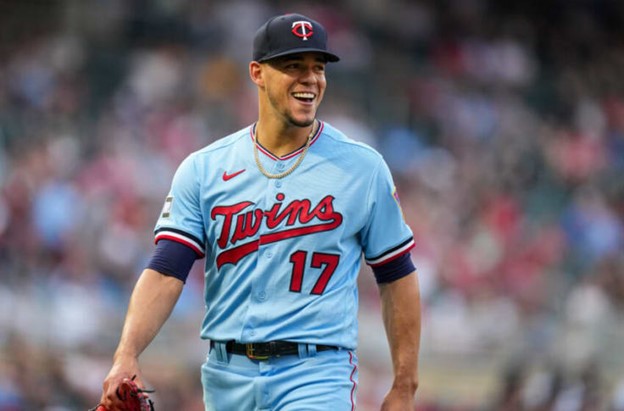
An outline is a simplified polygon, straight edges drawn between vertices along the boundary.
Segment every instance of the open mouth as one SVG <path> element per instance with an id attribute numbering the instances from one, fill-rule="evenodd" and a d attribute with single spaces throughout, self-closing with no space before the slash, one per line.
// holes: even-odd
<path id="1" fill-rule="evenodd" d="M 302 102 L 309 103 L 313 102 L 316 96 L 314 93 L 308 92 L 296 92 L 291 94 L 296 99 Z"/>

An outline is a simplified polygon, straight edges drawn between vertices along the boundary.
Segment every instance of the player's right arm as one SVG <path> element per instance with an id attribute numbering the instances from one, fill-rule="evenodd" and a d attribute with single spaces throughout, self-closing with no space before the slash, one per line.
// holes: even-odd
<path id="1" fill-rule="evenodd" d="M 200 205 L 200 187 L 195 155 L 192 154 L 181 163 L 174 175 L 171 188 L 156 226 L 155 235 L 156 248 L 147 267 L 142 273 L 133 290 L 118 347 L 114 355 L 112 367 L 104 382 L 101 402 L 109 411 L 118 410 L 119 404 L 115 391 L 124 378 L 132 378 L 135 374 L 138 387 L 145 388 L 141 379 L 138 357 L 152 341 L 171 313 L 178 300 L 191 267 L 196 259 L 203 257 L 204 231 L 202 211 Z"/>
<path id="2" fill-rule="evenodd" d="M 138 360 L 139 356 L 151 342 L 170 315 L 181 293 L 184 284 L 182 280 L 172 276 L 164 275 L 150 268 L 144 270 L 136 284 L 131 296 L 127 313 L 119 343 L 113 359 L 113 365 L 103 384 L 103 392 L 100 402 L 110 411 L 117 410 L 120 404 L 115 393 L 117 388 L 123 379 L 137 376 L 136 382 L 139 386 L 144 388 L 141 378 Z"/>

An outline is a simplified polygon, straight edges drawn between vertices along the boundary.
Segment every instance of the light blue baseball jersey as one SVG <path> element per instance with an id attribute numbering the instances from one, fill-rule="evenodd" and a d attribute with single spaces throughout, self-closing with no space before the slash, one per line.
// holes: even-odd
<path id="1" fill-rule="evenodd" d="M 175 175 L 161 215 L 156 224 L 156 240 L 168 239 L 184 243 L 205 258 L 205 295 L 206 311 L 201 332 L 202 338 L 219 341 L 234 340 L 245 343 L 281 340 L 338 346 L 350 349 L 356 349 L 358 299 L 357 280 L 362 254 L 369 266 L 381 265 L 408 252 L 414 245 L 412 232 L 403 219 L 390 172 L 382 157 L 374 149 L 350 139 L 327 123 L 321 121 L 304 160 L 290 175 L 280 179 L 269 179 L 260 172 L 254 160 L 254 126 L 247 127 L 192 154 L 181 163 Z M 260 147 L 259 158 L 266 170 L 276 174 L 289 169 L 303 149 L 279 158 Z"/>

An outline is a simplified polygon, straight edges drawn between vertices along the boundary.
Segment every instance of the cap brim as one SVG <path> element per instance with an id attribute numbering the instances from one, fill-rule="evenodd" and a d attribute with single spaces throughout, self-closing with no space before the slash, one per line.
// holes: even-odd
<path id="1" fill-rule="evenodd" d="M 288 55 L 301 53 L 314 52 L 319 53 L 325 56 L 328 62 L 337 62 L 341 59 L 336 55 L 331 53 L 325 50 L 320 49 L 308 48 L 299 48 L 295 49 L 290 49 L 286 51 L 280 52 L 266 56 L 256 61 L 260 62 L 264 62 L 275 58 L 282 57 Z"/>

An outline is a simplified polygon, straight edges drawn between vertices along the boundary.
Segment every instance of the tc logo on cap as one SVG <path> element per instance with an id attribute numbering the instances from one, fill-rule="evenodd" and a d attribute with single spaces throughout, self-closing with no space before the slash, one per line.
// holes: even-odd
<path id="1" fill-rule="evenodd" d="M 309 36 L 310 38 L 313 34 L 313 27 L 311 23 L 307 21 L 296 21 L 292 23 L 292 33 L 298 37 L 302 38 L 305 41 L 307 41 Z"/>

